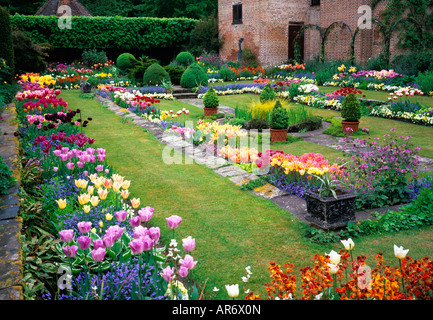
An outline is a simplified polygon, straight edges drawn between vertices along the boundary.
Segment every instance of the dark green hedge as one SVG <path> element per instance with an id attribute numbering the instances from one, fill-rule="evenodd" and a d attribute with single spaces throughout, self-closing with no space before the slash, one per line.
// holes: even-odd
<path id="1" fill-rule="evenodd" d="M 12 25 L 17 25 L 20 30 L 30 33 L 34 41 L 38 43 L 48 43 L 55 48 L 88 49 L 102 49 L 121 48 L 125 50 L 133 49 L 144 50 L 157 47 L 179 47 L 183 44 L 189 41 L 191 31 L 194 29 L 197 20 L 185 18 L 160 18 L 144 17 L 136 18 L 114 17 L 72 17 L 71 29 L 59 29 L 58 24 L 59 17 L 53 16 L 35 16 L 15 15 L 10 17 Z"/>
<path id="2" fill-rule="evenodd" d="M 4 80 L 10 83 L 12 82 L 14 73 L 14 51 L 12 33 L 12 29 L 11 25 L 9 12 L 5 8 L 0 6 L 0 58 L 6 59 L 6 62 L 10 69 L 10 75 Z"/>

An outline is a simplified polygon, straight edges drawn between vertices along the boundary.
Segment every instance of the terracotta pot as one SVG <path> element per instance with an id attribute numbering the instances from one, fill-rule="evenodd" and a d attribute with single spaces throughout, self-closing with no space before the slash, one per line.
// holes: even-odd
<path id="1" fill-rule="evenodd" d="M 350 134 L 352 132 L 356 132 L 358 131 L 359 123 L 360 123 L 359 121 L 355 122 L 345 121 L 343 119 L 342 124 L 342 128 L 344 133 L 349 133 Z M 351 132 L 349 129 L 349 132 L 345 131 L 348 129 L 346 128 L 351 128 Z"/>
<path id="2" fill-rule="evenodd" d="M 210 116 L 217 113 L 218 112 L 218 108 L 208 108 L 204 107 L 204 115 L 206 116 Z"/>
<path id="3" fill-rule="evenodd" d="M 337 192 L 337 200 L 333 196 L 329 197 L 322 197 L 315 191 L 309 191 L 305 192 L 305 196 L 307 208 L 307 214 L 304 218 L 313 224 L 323 229 L 332 229 L 346 226 L 350 222 L 356 221 L 355 210 L 355 205 L 356 195 L 352 193 Z"/>
<path id="4" fill-rule="evenodd" d="M 270 128 L 270 130 L 271 142 L 282 141 L 286 141 L 287 139 L 287 135 L 288 129 L 274 129 Z"/>

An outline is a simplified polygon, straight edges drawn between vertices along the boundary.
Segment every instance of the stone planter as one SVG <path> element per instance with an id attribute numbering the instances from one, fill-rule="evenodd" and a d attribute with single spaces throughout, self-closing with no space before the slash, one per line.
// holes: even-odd
<path id="1" fill-rule="evenodd" d="M 307 191 L 305 195 L 307 207 L 307 212 L 306 219 L 315 225 L 323 229 L 332 229 L 346 226 L 348 222 L 356 220 L 355 211 L 355 203 L 356 195 L 352 193 L 344 193 L 340 191 L 337 194 L 337 200 L 333 196 L 329 197 L 321 197 L 316 191 Z"/>
<path id="2" fill-rule="evenodd" d="M 274 129 L 270 128 L 270 132 L 271 142 L 282 141 L 286 141 L 287 139 L 287 137 L 288 129 Z"/>
<path id="3" fill-rule="evenodd" d="M 345 121 L 343 119 L 342 124 L 342 128 L 344 133 L 348 133 L 350 134 L 352 132 L 356 132 L 358 131 L 359 123 L 360 123 L 359 121 L 355 122 Z M 345 131 L 348 129 L 346 128 L 351 128 L 352 131 L 349 130 L 349 132 Z"/>
<path id="4" fill-rule="evenodd" d="M 218 112 L 218 108 L 210 108 L 204 107 L 204 116 L 210 116 L 217 113 Z"/>

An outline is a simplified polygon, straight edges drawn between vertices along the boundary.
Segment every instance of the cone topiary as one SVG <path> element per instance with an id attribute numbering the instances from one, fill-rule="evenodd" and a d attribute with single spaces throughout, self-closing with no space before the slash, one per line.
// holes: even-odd
<path id="1" fill-rule="evenodd" d="M 203 101 L 204 107 L 209 108 L 217 108 L 219 105 L 219 99 L 217 94 L 213 88 L 212 85 L 205 94 L 203 98 Z"/>
<path id="2" fill-rule="evenodd" d="M 157 63 L 154 63 L 148 67 L 143 76 L 143 83 L 146 85 L 161 85 L 163 81 L 163 80 L 167 82 L 170 81 L 170 77 L 168 73 L 162 66 Z"/>
<path id="3" fill-rule="evenodd" d="M 264 103 L 264 102 L 268 101 L 273 100 L 276 98 L 276 95 L 274 90 L 269 83 L 267 84 L 266 84 L 262 90 L 262 91 L 259 98 L 260 102 Z"/>
<path id="4" fill-rule="evenodd" d="M 269 122 L 270 128 L 275 129 L 287 129 L 289 125 L 289 116 L 287 112 L 282 106 L 281 101 L 277 100 L 270 114 L 270 120 Z"/>
<path id="5" fill-rule="evenodd" d="M 361 106 L 360 102 L 353 93 L 349 93 L 344 99 L 342 103 L 341 113 L 341 117 L 346 121 L 351 122 L 357 122 L 360 120 L 361 116 Z"/>

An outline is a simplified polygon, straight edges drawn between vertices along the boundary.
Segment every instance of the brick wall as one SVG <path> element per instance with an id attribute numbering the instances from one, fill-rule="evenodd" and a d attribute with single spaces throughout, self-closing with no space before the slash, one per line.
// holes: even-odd
<path id="1" fill-rule="evenodd" d="M 354 32 L 357 27 L 359 18 L 358 9 L 360 5 L 371 5 L 372 0 L 322 0 L 320 6 L 311 6 L 311 0 L 296 0 L 292 1 L 272 0 L 219 0 L 219 23 L 220 35 L 224 40 L 224 45 L 220 51 L 221 55 L 227 59 L 236 61 L 238 52 L 238 39 L 243 38 L 242 48 L 248 48 L 254 52 L 260 64 L 266 67 L 281 64 L 287 60 L 289 48 L 288 37 L 289 24 L 301 22 L 305 24 L 315 24 L 325 29 L 335 22 L 344 22 Z M 366 64 L 371 56 L 376 56 L 383 50 L 383 39 L 377 27 L 373 23 L 373 28 L 361 30 L 357 36 L 355 44 L 355 58 L 358 63 Z M 325 49 L 325 59 L 330 60 L 348 60 L 350 56 L 350 49 L 351 33 L 347 27 L 342 28 L 337 26 L 330 32 Z M 314 59 L 320 56 L 320 33 L 315 29 L 307 29 L 304 36 L 304 60 Z M 243 24 L 233 24 L 232 7 L 238 3 L 242 3 Z M 391 42 L 392 56 L 403 52 L 395 46 L 399 36 L 395 33 Z M 375 17 L 383 10 L 385 3 L 381 3 L 373 13 Z"/>

